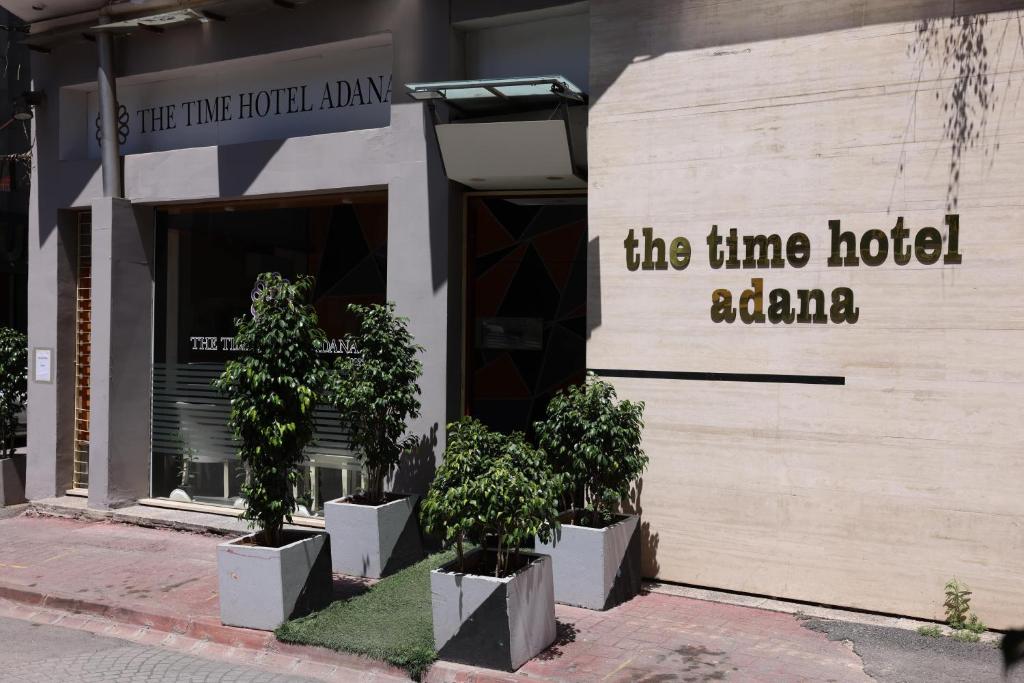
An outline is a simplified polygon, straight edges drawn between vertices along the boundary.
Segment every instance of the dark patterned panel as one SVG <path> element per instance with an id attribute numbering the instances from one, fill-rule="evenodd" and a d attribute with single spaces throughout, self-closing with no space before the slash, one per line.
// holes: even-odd
<path id="1" fill-rule="evenodd" d="M 586 205 L 523 205 L 496 198 L 472 198 L 468 205 L 469 275 L 467 338 L 468 360 L 468 412 L 496 429 L 532 431 L 532 423 L 541 418 L 553 391 L 583 380 L 585 373 L 586 273 Z M 525 348 L 496 348 L 493 336 L 482 342 L 478 335 L 479 322 L 490 319 L 511 321 L 510 328 L 541 329 L 539 344 L 525 343 Z"/>

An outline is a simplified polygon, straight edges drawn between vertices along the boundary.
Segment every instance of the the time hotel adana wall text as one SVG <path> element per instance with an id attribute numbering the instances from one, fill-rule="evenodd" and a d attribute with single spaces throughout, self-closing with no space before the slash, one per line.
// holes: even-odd
<path id="1" fill-rule="evenodd" d="M 1024 13 L 1019 3 L 873 0 L 733 0 L 621 2 L 591 2 L 589 367 L 610 371 L 622 396 L 647 401 L 645 447 L 652 459 L 639 498 L 645 522 L 645 573 L 668 580 L 941 619 L 942 585 L 954 575 L 971 585 L 977 610 L 993 628 L 1012 627 L 1024 616 L 1024 165 Z"/>

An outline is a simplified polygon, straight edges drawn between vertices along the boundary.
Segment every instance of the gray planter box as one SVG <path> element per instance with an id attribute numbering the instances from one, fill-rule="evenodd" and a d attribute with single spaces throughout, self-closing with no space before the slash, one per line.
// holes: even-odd
<path id="1" fill-rule="evenodd" d="M 501 670 L 514 671 L 554 642 L 556 634 L 551 558 L 533 553 L 523 552 L 534 561 L 511 577 L 499 578 L 457 572 L 455 561 L 431 572 L 432 611 L 435 646 L 442 659 Z M 468 562 L 481 551 L 467 554 Z"/>
<path id="2" fill-rule="evenodd" d="M 0 507 L 19 504 L 25 502 L 26 455 L 22 453 L 17 453 L 10 457 L 0 459 Z"/>
<path id="3" fill-rule="evenodd" d="M 608 609 L 637 595 L 641 587 L 641 554 L 639 517 L 635 515 L 619 516 L 619 520 L 608 527 L 597 529 L 563 523 L 559 531 L 555 531 L 549 544 L 536 539 L 535 551 L 552 556 L 555 598 L 558 603 L 598 610 Z"/>
<path id="4" fill-rule="evenodd" d="M 255 534 L 218 545 L 219 592 L 221 621 L 226 625 L 272 631 L 286 621 L 320 609 L 331 602 L 333 595 L 333 581 L 330 563 L 330 541 L 327 534 L 320 532 L 285 531 L 286 546 L 275 548 L 246 544 Z"/>
<path id="5" fill-rule="evenodd" d="M 349 502 L 347 498 L 326 502 L 324 506 L 325 527 L 331 538 L 333 570 L 346 575 L 380 578 L 418 561 L 424 557 L 423 546 L 416 513 L 417 496 L 410 495 L 378 506 L 362 505 Z"/>

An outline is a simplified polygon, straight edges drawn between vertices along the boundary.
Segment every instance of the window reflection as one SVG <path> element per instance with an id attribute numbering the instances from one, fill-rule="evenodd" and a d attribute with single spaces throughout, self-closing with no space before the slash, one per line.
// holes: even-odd
<path id="1" fill-rule="evenodd" d="M 341 341 L 358 322 L 347 312 L 347 305 L 385 302 L 387 221 L 385 193 L 364 193 L 350 196 L 160 210 L 157 225 L 157 279 L 153 382 L 152 496 L 178 500 L 239 507 L 245 504 L 239 495 L 245 473 L 237 459 L 236 446 L 227 427 L 228 403 L 209 384 L 223 369 L 224 363 L 237 355 L 233 342 L 235 318 L 250 313 L 255 278 L 262 272 L 277 272 L 290 279 L 307 273 L 317 278 L 313 303 L 329 342 L 324 354 L 333 355 L 346 351 Z M 317 429 L 316 444 L 306 449 L 310 460 L 296 489 L 301 513 L 320 514 L 323 502 L 357 490 L 363 482 L 359 464 L 352 456 L 348 435 L 334 410 L 322 405 L 316 410 Z"/>

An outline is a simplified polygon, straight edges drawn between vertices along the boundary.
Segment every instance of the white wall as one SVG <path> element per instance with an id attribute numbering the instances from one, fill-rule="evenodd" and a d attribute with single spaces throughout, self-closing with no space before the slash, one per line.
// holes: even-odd
<path id="1" fill-rule="evenodd" d="M 615 379 L 621 395 L 647 401 L 645 447 L 652 459 L 642 490 L 648 573 L 673 581 L 941 619 L 944 582 L 955 576 L 970 584 L 979 617 L 996 628 L 1018 625 L 1024 616 L 1024 466 L 1020 407 L 1024 402 L 1024 295 L 1019 256 L 1024 244 L 1024 63 L 1019 59 L 1021 2 L 746 0 L 620 2 L 601 0 L 591 4 L 594 88 L 590 117 L 590 366 L 602 369 L 843 377 L 845 385 L 681 379 L 664 376 Z M 768 290 L 811 288 L 852 288 L 860 317 L 854 324 L 715 323 L 710 316 L 713 290 L 726 287 L 737 298 L 753 278 L 764 278 L 766 313 Z M 938 230 L 945 250 L 952 235 L 945 214 L 958 213 L 961 263 L 895 264 L 892 244 L 881 266 L 829 267 L 829 219 L 859 236 L 873 228 L 889 234 L 900 216 L 912 235 L 928 225 Z M 713 269 L 705 239 L 714 224 L 746 234 L 808 235 L 811 258 L 804 267 Z M 692 260 L 684 270 L 627 270 L 624 238 L 646 226 L 667 241 L 683 235 L 692 243 Z M 990 12 L 950 19 L 954 12 Z"/>

